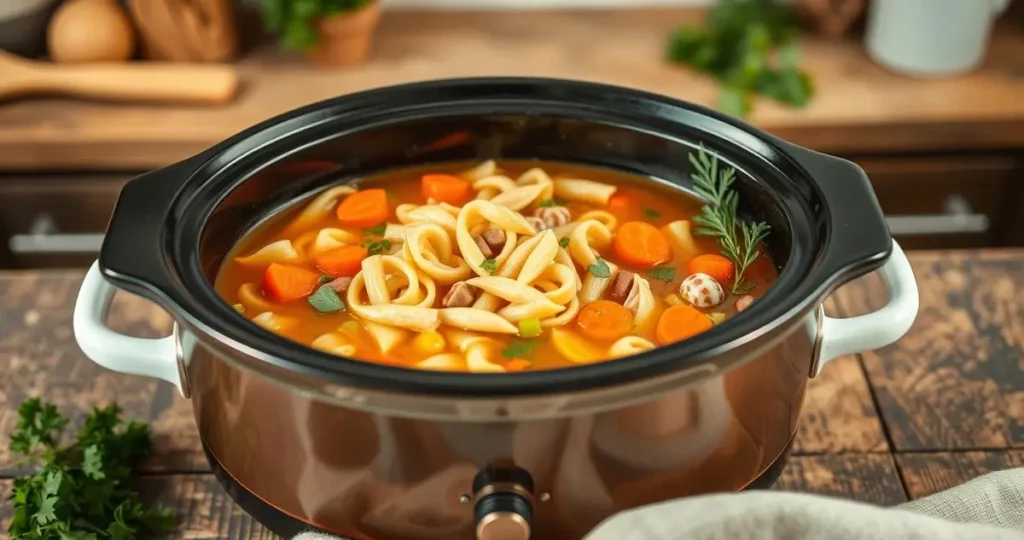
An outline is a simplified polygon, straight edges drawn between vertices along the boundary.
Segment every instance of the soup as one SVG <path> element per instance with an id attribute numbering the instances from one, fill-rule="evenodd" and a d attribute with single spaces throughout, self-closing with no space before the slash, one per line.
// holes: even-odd
<path id="1" fill-rule="evenodd" d="M 620 358 L 694 336 L 724 322 L 764 293 L 777 274 L 761 243 L 768 231 L 766 224 L 738 223 L 731 171 L 700 152 L 695 187 L 716 205 L 654 181 L 605 170 L 563 164 L 508 161 L 403 170 L 328 189 L 308 202 L 268 221 L 246 236 L 224 262 L 216 282 L 216 291 L 246 318 L 272 332 L 319 350 L 353 359 L 417 369 L 496 373 L 559 368 Z"/>

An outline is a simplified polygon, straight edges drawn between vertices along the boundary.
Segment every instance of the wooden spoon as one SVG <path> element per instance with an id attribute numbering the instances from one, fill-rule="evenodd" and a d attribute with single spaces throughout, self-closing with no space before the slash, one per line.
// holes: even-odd
<path id="1" fill-rule="evenodd" d="M 226 66 L 152 63 L 112 64 L 59 64 L 28 60 L 0 51 L 0 100 L 39 94 L 56 94 L 84 98 L 125 101 L 173 102 L 223 104 L 232 100 L 238 90 L 238 76 L 234 69 Z"/>

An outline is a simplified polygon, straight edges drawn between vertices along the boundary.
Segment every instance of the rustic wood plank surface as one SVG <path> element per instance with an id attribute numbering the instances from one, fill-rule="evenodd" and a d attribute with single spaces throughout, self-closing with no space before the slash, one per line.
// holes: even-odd
<path id="1" fill-rule="evenodd" d="M 966 251 L 962 252 L 917 252 L 910 255 L 921 290 L 921 309 L 917 323 L 903 340 L 880 351 L 837 359 L 810 383 L 793 455 L 775 489 L 830 495 L 889 506 L 949 488 L 989 471 L 1024 465 L 1024 433 L 1019 420 L 1024 413 L 1022 363 L 1024 342 L 1024 311 L 1019 283 L 1024 283 L 1024 251 Z M 75 344 L 70 327 L 73 304 L 81 279 L 80 271 L 0 272 L 0 435 L 6 441 L 13 426 L 16 405 L 29 396 L 44 396 L 79 421 L 92 406 L 117 400 L 130 416 L 152 423 L 158 453 L 145 468 L 143 492 L 176 508 L 179 518 L 177 537 L 267 539 L 273 537 L 231 502 L 211 474 L 203 456 L 189 405 L 170 385 L 110 373 L 86 360 Z M 135 296 L 118 294 L 108 323 L 119 331 L 146 338 L 167 335 L 170 318 L 156 306 Z M 885 297 L 877 279 L 870 275 L 842 288 L 825 306 L 832 316 L 855 316 L 878 307 Z M 12 477 L 24 471 L 12 470 L 5 444 L 0 450 L 0 490 L 0 523 L 11 516 L 6 496 Z"/>
<path id="2" fill-rule="evenodd" d="M 163 166 L 186 157 L 271 116 L 319 100 L 369 88 L 429 79 L 495 75 L 551 76 L 632 86 L 708 105 L 714 103 L 719 89 L 713 81 L 663 61 L 668 36 L 681 23 L 700 19 L 699 10 L 667 10 L 438 13 L 388 12 L 382 22 L 370 62 L 356 70 L 334 71 L 309 68 L 300 59 L 263 48 L 239 63 L 244 89 L 236 102 L 226 107 L 164 106 L 88 103 L 51 99 L 27 99 L 0 106 L 0 169 L 104 168 L 141 170 Z M 794 111 L 770 102 L 759 102 L 750 121 L 791 141 L 835 153 L 861 153 L 929 148 L 1011 147 L 1024 145 L 1024 51 L 1024 36 L 1009 30 L 996 33 L 982 69 L 966 76 L 940 80 L 921 80 L 892 74 L 870 61 L 858 39 L 836 42 L 807 37 L 803 49 L 805 67 L 813 76 L 817 94 L 808 108 Z"/>
<path id="3" fill-rule="evenodd" d="M 861 355 L 895 451 L 911 451 L 1002 449 L 1024 446 L 1024 270 L 1024 259 L 1019 251 L 916 252 L 911 258 L 920 290 L 920 312 L 910 332 L 894 345 Z M 879 308 L 886 298 L 880 279 L 871 274 L 839 292 L 837 296 L 843 310 L 852 316 Z"/>

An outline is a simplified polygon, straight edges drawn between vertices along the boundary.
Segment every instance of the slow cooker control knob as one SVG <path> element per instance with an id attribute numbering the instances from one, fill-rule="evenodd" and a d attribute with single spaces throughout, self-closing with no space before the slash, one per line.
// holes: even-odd
<path id="1" fill-rule="evenodd" d="M 473 482 L 474 500 L 474 517 L 476 525 L 476 536 L 478 540 L 530 540 L 533 515 L 533 480 L 529 473 L 519 467 L 486 468 L 477 474 Z"/>

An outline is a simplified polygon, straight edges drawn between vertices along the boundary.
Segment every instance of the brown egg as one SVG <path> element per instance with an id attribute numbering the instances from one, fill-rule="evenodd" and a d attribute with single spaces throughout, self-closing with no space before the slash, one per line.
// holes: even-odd
<path id="1" fill-rule="evenodd" d="M 51 19 L 48 32 L 48 45 L 50 57 L 55 62 L 73 63 L 94 62 L 124 62 L 131 58 L 135 47 L 135 32 L 130 20 L 121 6 L 114 0 L 68 0 L 57 11 Z"/>

